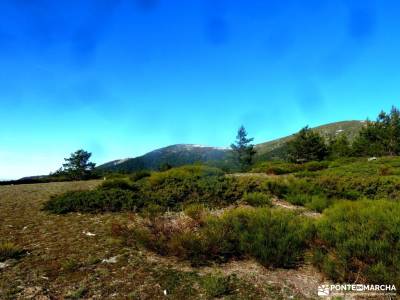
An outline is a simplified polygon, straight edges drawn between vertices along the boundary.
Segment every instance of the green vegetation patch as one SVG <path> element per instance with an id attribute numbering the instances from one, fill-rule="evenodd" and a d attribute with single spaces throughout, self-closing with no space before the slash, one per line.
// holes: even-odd
<path id="1" fill-rule="evenodd" d="M 221 216 L 209 216 L 203 220 L 202 224 L 194 230 L 193 224 L 180 225 L 173 231 L 170 226 L 165 226 L 162 219 L 156 220 L 149 228 L 133 232 L 138 241 L 147 247 L 163 255 L 174 255 L 189 260 L 195 265 L 201 265 L 211 261 L 225 261 L 234 257 L 238 258 L 246 256 L 254 257 L 261 263 L 266 266 L 291 268 L 296 266 L 302 261 L 304 250 L 308 247 L 307 242 L 313 237 L 313 224 L 306 218 L 289 211 L 266 208 L 237 208 L 226 212 Z"/>
<path id="2" fill-rule="evenodd" d="M 15 259 L 21 257 L 25 252 L 23 249 L 13 243 L 9 242 L 0 242 L 0 261 L 4 261 L 8 259 Z"/>
<path id="3" fill-rule="evenodd" d="M 317 224 L 317 236 L 314 254 L 314 261 L 329 277 L 338 282 L 361 282 L 381 284 L 400 284 L 400 203 L 381 200 L 371 201 L 343 202 L 339 203 L 325 211 L 324 215 Z"/>
<path id="4" fill-rule="evenodd" d="M 144 203 L 137 196 L 137 195 L 131 191 L 118 189 L 107 189 L 103 190 L 83 191 L 75 191 L 67 192 L 63 194 L 51 197 L 49 201 L 45 203 L 44 208 L 46 210 L 54 213 L 61 214 L 71 212 L 97 212 L 114 211 L 129 210 L 134 211 Z"/>
<path id="5" fill-rule="evenodd" d="M 259 206 L 270 206 L 272 205 L 271 196 L 264 193 L 258 192 L 254 192 L 250 193 L 246 193 L 243 198 L 244 202 L 252 206 L 258 207 Z"/>
<path id="6" fill-rule="evenodd" d="M 127 210 L 132 211 L 152 211 L 156 208 L 161 212 L 168 210 L 180 210 L 190 204 L 205 204 L 210 207 L 222 207 L 240 201 L 246 193 L 263 192 L 266 196 L 257 196 L 259 201 L 268 204 L 268 197 L 275 193 L 282 193 L 279 183 L 273 179 L 247 178 L 239 178 L 231 176 L 226 176 L 220 169 L 204 166 L 187 166 L 168 170 L 163 172 L 155 172 L 134 182 L 126 178 L 117 178 L 105 181 L 97 190 L 69 192 L 52 197 L 43 208 L 54 213 L 81 212 L 98 212 Z"/>

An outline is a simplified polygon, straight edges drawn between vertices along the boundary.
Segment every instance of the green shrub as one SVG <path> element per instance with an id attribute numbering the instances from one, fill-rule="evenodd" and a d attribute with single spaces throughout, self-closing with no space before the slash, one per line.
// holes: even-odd
<path id="1" fill-rule="evenodd" d="M 331 202 L 326 196 L 322 195 L 312 195 L 310 201 L 305 204 L 306 207 L 310 209 L 321 213 L 323 210 L 330 206 Z"/>
<path id="2" fill-rule="evenodd" d="M 270 196 L 263 193 L 257 192 L 253 192 L 251 193 L 247 193 L 243 196 L 243 200 L 248 204 L 252 206 L 258 207 L 259 206 L 271 206 L 272 204 L 271 198 Z"/>
<path id="3" fill-rule="evenodd" d="M 206 292 L 207 296 L 211 298 L 219 298 L 233 293 L 234 292 L 237 279 L 236 275 L 223 276 L 222 274 L 209 274 L 204 276 L 201 283 Z"/>
<path id="4" fill-rule="evenodd" d="M 119 179 L 106 180 L 100 185 L 100 189 L 106 190 L 111 189 L 117 189 L 128 190 L 132 189 L 132 185 L 131 184 L 127 179 L 123 179 L 119 178 Z"/>
<path id="5" fill-rule="evenodd" d="M 164 208 L 161 206 L 157 204 L 153 203 L 148 203 L 143 209 L 141 213 L 143 216 L 153 220 L 164 212 Z"/>
<path id="6" fill-rule="evenodd" d="M 170 231 L 166 232 L 153 231 L 147 234 L 139 233 L 145 237 L 147 247 L 161 254 L 175 255 L 191 261 L 194 266 L 204 264 L 211 260 L 218 261 L 225 261 L 233 257 L 252 256 L 265 266 L 282 267 L 295 267 L 302 261 L 304 250 L 308 247 L 307 242 L 313 236 L 313 227 L 309 220 L 292 212 L 277 209 L 263 208 L 238 208 L 226 212 L 221 216 L 208 216 L 204 221 L 203 225 L 196 230 Z"/>
<path id="7" fill-rule="evenodd" d="M 306 240 L 311 237 L 312 229 L 311 224 L 304 218 L 296 215 L 290 211 L 262 208 L 257 210 L 246 209 L 242 210 L 240 209 L 229 212 L 223 216 L 223 224 L 233 230 L 239 252 L 253 256 L 264 265 L 276 267 L 294 267 L 303 259 L 303 250 L 307 247 Z"/>
<path id="8" fill-rule="evenodd" d="M 174 210 L 181 209 L 183 204 L 198 203 L 204 203 L 211 206 L 223 206 L 234 202 L 240 200 L 244 192 L 239 184 L 238 179 L 231 177 L 225 177 L 221 171 L 215 168 L 195 166 L 191 168 L 188 167 L 172 169 L 165 172 L 158 173 L 154 173 L 145 180 L 140 182 L 139 188 L 142 196 L 146 203 L 154 203 L 165 208 L 169 208 Z"/>
<path id="9" fill-rule="evenodd" d="M 288 192 L 289 185 L 287 181 L 287 180 L 270 179 L 261 183 L 262 190 L 270 193 L 270 194 L 275 196 L 279 198 L 283 198 Z"/>
<path id="10" fill-rule="evenodd" d="M 24 250 L 18 246 L 13 243 L 9 242 L 0 242 L 0 261 L 3 261 L 9 259 L 14 259 L 18 258 L 24 254 Z"/>
<path id="11" fill-rule="evenodd" d="M 173 210 L 182 209 L 183 204 L 196 203 L 206 203 L 210 205 L 219 206 L 235 202 L 241 198 L 243 194 L 236 178 L 229 178 L 224 176 L 223 172 L 216 168 L 201 166 L 187 166 L 169 170 L 164 172 L 152 173 L 151 176 L 144 177 L 140 180 L 132 183 L 125 179 L 115 179 L 104 182 L 98 190 L 88 191 L 70 192 L 53 197 L 46 203 L 44 208 L 55 213 L 63 213 L 76 211 L 87 212 L 115 211 L 126 210 L 140 210 L 145 207 L 153 205 L 159 207 L 163 210 L 171 209 Z"/>
<path id="12" fill-rule="evenodd" d="M 379 168 L 378 175 L 384 176 L 393 175 L 394 173 L 393 169 L 390 166 L 384 165 Z"/>
<path id="13" fill-rule="evenodd" d="M 311 202 L 312 196 L 302 193 L 296 193 L 292 192 L 286 196 L 285 199 L 292 204 L 295 205 L 305 206 L 307 203 Z"/>
<path id="14" fill-rule="evenodd" d="M 138 195 L 130 191 L 117 189 L 105 190 L 81 191 L 74 191 L 51 197 L 49 201 L 45 203 L 44 210 L 59 214 L 70 212 L 94 212 L 117 211 L 125 210 L 134 211 L 143 206 L 143 202 Z"/>
<path id="15" fill-rule="evenodd" d="M 323 216 L 317 225 L 317 236 L 314 257 L 314 263 L 333 280 L 339 282 L 361 282 L 373 284 L 391 284 L 400 285 L 400 203 L 383 200 L 350 202 L 346 201 L 336 204 L 325 211 Z"/>
<path id="16" fill-rule="evenodd" d="M 135 182 L 131 182 L 127 179 L 115 179 L 105 181 L 96 191 L 72 192 L 52 197 L 45 206 L 45 209 L 57 213 L 64 213 L 73 211 L 92 212 L 130 210 L 141 210 L 147 206 L 152 205 L 159 207 L 163 210 L 179 210 L 190 204 L 204 204 L 210 207 L 223 207 L 240 201 L 245 194 L 258 193 L 280 197 L 287 193 L 289 184 L 287 179 L 225 176 L 223 172 L 217 168 L 202 166 L 187 166 L 168 170 L 164 172 L 156 172 Z M 269 203 L 265 196 L 253 196 L 260 198 L 262 202 Z"/>
<path id="17" fill-rule="evenodd" d="M 187 206 L 184 210 L 185 214 L 193 219 L 197 221 L 201 221 L 205 216 L 207 212 L 206 211 L 204 204 L 195 204 L 195 203 Z"/>
<path id="18" fill-rule="evenodd" d="M 151 173 L 148 171 L 144 171 L 144 170 L 142 171 L 138 171 L 134 173 L 130 176 L 130 179 L 134 182 L 138 181 L 144 178 L 151 176 Z"/>
<path id="19" fill-rule="evenodd" d="M 378 176 L 320 176 L 314 179 L 310 186 L 314 189 L 322 192 L 330 198 L 342 198 L 352 200 L 356 200 L 365 197 L 371 199 L 380 199 L 385 198 L 396 199 L 400 199 L 400 178 L 391 176 L 380 177 Z"/>
<path id="20" fill-rule="evenodd" d="M 281 197 L 294 204 L 299 205 L 304 205 L 312 201 L 312 196 L 316 195 L 326 197 L 328 201 L 328 207 L 332 202 L 332 200 L 341 199 L 353 200 L 368 199 L 400 199 L 400 178 L 397 176 L 363 176 L 335 175 L 333 172 L 328 174 L 317 174 L 314 176 L 308 176 L 300 178 L 295 177 L 289 178 L 286 182 L 286 191 Z"/>
<path id="21" fill-rule="evenodd" d="M 293 163 L 281 162 L 264 162 L 259 164 L 251 170 L 254 172 L 265 173 L 273 175 L 280 175 L 293 173 L 298 172 L 304 169 L 303 165 Z"/>
<path id="22" fill-rule="evenodd" d="M 72 258 L 64 260 L 61 264 L 62 270 L 66 272 L 72 272 L 76 271 L 80 267 L 80 263 L 76 260 Z"/>
<path id="23" fill-rule="evenodd" d="M 304 168 L 307 172 L 308 171 L 312 172 L 321 170 L 326 169 L 329 167 L 329 163 L 325 161 L 311 161 L 313 162 L 308 162 L 304 164 Z"/>

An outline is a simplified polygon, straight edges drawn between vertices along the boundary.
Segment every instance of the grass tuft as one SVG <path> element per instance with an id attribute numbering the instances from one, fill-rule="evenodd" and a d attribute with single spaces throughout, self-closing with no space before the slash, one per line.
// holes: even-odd
<path id="1" fill-rule="evenodd" d="M 23 249 L 11 242 L 1 242 L 0 245 L 0 261 L 4 261 L 8 259 L 16 259 L 20 257 L 24 254 L 25 251 Z"/>

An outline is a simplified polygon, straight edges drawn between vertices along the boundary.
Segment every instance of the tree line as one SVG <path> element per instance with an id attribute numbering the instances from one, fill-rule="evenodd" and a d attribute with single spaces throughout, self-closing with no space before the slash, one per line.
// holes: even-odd
<path id="1" fill-rule="evenodd" d="M 307 126 L 301 129 L 283 148 L 284 153 L 283 157 L 288 161 L 296 163 L 301 163 L 309 161 L 319 161 L 327 159 L 337 159 L 343 157 L 389 156 L 395 156 L 400 155 L 400 113 L 399 109 L 393 106 L 389 113 L 382 111 L 375 121 L 366 120 L 365 127 L 364 125 L 352 143 L 345 134 L 326 138 L 314 130 L 311 129 Z M 239 128 L 236 141 L 231 147 L 234 155 L 234 161 L 242 172 L 250 168 L 253 162 L 256 152 L 251 138 L 247 138 L 247 132 L 243 126 Z"/>
<path id="2" fill-rule="evenodd" d="M 352 143 L 348 139 L 347 135 L 343 134 L 327 139 L 323 137 L 318 133 L 307 127 L 303 128 L 287 145 L 287 160 L 294 162 L 298 162 L 314 160 L 335 159 L 342 157 L 390 156 L 395 156 L 400 155 L 400 110 L 393 106 L 389 113 L 382 111 L 378 116 L 376 121 L 367 120 L 365 126 L 364 125 Z"/>

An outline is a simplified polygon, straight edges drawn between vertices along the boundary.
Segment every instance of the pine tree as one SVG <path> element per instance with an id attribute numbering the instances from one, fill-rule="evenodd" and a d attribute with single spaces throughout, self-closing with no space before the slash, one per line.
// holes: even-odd
<path id="1" fill-rule="evenodd" d="M 396 107 L 392 107 L 390 113 L 388 114 L 383 111 L 379 114 L 375 122 L 369 121 L 367 120 L 366 126 L 362 128 L 358 136 L 353 143 L 353 155 L 358 156 L 367 156 L 400 155 L 400 112 Z"/>
<path id="2" fill-rule="evenodd" d="M 66 175 L 72 179 L 78 180 L 87 178 L 91 174 L 95 167 L 95 163 L 89 161 L 92 154 L 88 152 L 81 149 L 73 153 L 72 153 L 70 157 L 64 159 L 66 163 L 63 164 L 63 171 Z"/>
<path id="3" fill-rule="evenodd" d="M 385 124 L 387 135 L 387 154 L 392 156 L 395 155 L 400 155 L 400 112 L 397 108 L 393 106 L 390 113 L 385 119 Z"/>
<path id="4" fill-rule="evenodd" d="M 293 139 L 294 140 L 289 141 L 287 145 L 288 150 L 287 151 L 288 159 L 293 162 L 304 162 L 316 160 L 319 161 L 327 157 L 328 151 L 323 137 L 316 132 L 312 131 L 307 125 L 297 133 Z"/>
<path id="5" fill-rule="evenodd" d="M 351 155 L 351 145 L 346 134 L 341 134 L 340 136 L 331 138 L 328 145 L 328 150 L 330 158 L 334 158 L 347 157 Z"/>
<path id="6" fill-rule="evenodd" d="M 236 163 L 238 164 L 241 171 L 246 171 L 251 166 L 254 156 L 256 152 L 254 149 L 254 145 L 250 143 L 255 139 L 251 138 L 247 138 L 247 133 L 244 127 L 245 126 L 241 126 L 237 133 L 235 144 L 231 144 L 231 148 L 234 154 Z"/>

